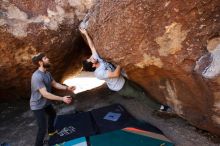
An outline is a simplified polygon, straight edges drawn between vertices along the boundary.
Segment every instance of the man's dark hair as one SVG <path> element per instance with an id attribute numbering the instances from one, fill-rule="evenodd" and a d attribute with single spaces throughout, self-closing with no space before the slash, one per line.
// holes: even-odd
<path id="1" fill-rule="evenodd" d="M 38 62 L 42 60 L 43 57 L 45 57 L 45 53 L 43 52 L 41 52 L 32 57 L 32 62 L 36 65 L 38 65 Z"/>
<path id="2" fill-rule="evenodd" d="M 85 60 L 82 62 L 83 66 L 83 70 L 85 71 L 94 72 L 96 68 L 95 67 L 91 67 L 94 65 L 93 64 L 92 62 L 87 62 L 89 61 Z"/>

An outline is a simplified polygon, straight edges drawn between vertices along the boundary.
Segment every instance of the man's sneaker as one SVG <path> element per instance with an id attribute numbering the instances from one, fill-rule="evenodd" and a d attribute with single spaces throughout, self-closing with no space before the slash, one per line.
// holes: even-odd
<path id="1" fill-rule="evenodd" d="M 56 131 L 48 133 L 49 138 L 50 137 L 56 134 L 57 133 L 58 133 L 57 129 Z"/>
<path id="2" fill-rule="evenodd" d="M 165 112 L 172 112 L 172 110 L 169 106 L 165 105 L 161 105 L 160 110 L 158 111 Z"/>
<path id="3" fill-rule="evenodd" d="M 160 109 L 158 110 L 153 111 L 153 113 L 152 114 L 165 119 L 170 118 L 176 117 L 177 115 L 176 114 L 169 106 L 165 105 L 161 105 Z"/>

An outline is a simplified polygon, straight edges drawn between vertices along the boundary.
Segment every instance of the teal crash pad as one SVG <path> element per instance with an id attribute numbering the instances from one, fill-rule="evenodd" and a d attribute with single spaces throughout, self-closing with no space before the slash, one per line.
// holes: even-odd
<path id="1" fill-rule="evenodd" d="M 91 136 L 90 139 L 91 146 L 174 146 L 174 144 L 169 141 L 166 141 L 148 136 L 125 131 L 123 130 L 118 130 L 112 132 L 101 134 L 102 135 Z"/>

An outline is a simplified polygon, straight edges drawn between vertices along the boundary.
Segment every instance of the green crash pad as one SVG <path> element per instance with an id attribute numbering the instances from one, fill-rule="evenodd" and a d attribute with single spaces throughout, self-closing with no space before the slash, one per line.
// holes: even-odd
<path id="1" fill-rule="evenodd" d="M 155 137 L 154 133 L 148 132 L 133 132 L 129 130 L 125 130 L 125 129 L 123 130 L 119 130 L 107 133 L 101 134 L 102 135 L 91 136 L 90 139 L 91 146 L 174 146 L 174 144 L 172 143 L 167 139 L 165 137 L 161 138 L 161 134 L 160 136 L 159 134 L 157 139 L 157 133 Z"/>

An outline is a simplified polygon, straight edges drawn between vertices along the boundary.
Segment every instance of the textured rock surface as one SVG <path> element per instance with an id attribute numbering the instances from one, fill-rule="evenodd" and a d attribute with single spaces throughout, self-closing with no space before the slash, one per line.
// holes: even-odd
<path id="1" fill-rule="evenodd" d="M 81 48 L 83 40 L 79 38 L 79 33 L 77 30 L 79 23 L 86 14 L 93 3 L 93 0 L 39 0 L 35 1 L 25 0 L 0 0 L 0 59 L 1 57 L 0 66 L 0 74 L 1 78 L 0 80 L 1 98 L 5 98 L 17 96 L 27 96 L 30 88 L 30 81 L 31 75 L 35 68 L 32 64 L 31 61 L 32 56 L 38 52 L 42 51 L 46 52 L 53 66 L 51 71 L 55 79 L 60 81 L 61 77 L 65 77 L 71 73 L 76 73 L 80 68 L 80 61 L 84 53 Z M 15 95 L 4 97 L 7 90 L 8 90 Z M 1 94 L 2 91 L 5 94 Z"/>
<path id="2" fill-rule="evenodd" d="M 216 134 L 220 135 L 220 68 L 219 64 L 220 54 L 220 43 L 219 39 L 220 25 L 220 5 L 219 0 L 189 0 L 185 1 L 167 0 L 116 0 L 112 1 L 104 0 L 100 0 L 95 7 L 91 10 L 90 14 L 84 21 L 83 25 L 88 24 L 88 31 L 92 38 L 99 53 L 104 58 L 122 66 L 126 71 L 129 78 L 142 86 L 160 102 L 170 105 L 175 111 L 179 115 L 198 127 L 209 131 Z"/>

